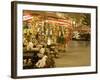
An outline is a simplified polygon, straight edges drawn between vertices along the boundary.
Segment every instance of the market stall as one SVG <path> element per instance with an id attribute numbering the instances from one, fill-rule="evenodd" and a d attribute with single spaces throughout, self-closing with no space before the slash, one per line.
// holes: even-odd
<path id="1" fill-rule="evenodd" d="M 33 49 L 34 47 L 37 48 L 39 47 L 37 46 L 40 45 L 44 46 L 46 50 L 49 50 L 44 52 L 48 52 L 49 53 L 48 56 L 50 57 L 52 55 L 55 57 L 57 57 L 58 53 L 58 51 L 66 51 L 66 46 L 68 46 L 70 41 L 72 40 L 73 28 L 72 23 L 72 19 L 70 17 L 62 18 L 58 16 L 54 13 L 53 14 L 51 13 L 44 13 L 47 15 L 42 14 L 38 13 L 40 12 L 34 13 L 31 12 L 31 14 L 27 12 L 27 14 L 24 14 L 23 17 L 23 44 L 24 59 L 26 59 L 25 57 L 27 50 L 29 54 L 29 52 L 31 51 L 30 55 L 31 54 L 35 54 L 37 53 L 34 53 Z M 39 49 L 37 54 L 36 56 L 38 55 L 39 51 Z M 39 48 L 40 50 L 41 48 L 41 47 Z"/>

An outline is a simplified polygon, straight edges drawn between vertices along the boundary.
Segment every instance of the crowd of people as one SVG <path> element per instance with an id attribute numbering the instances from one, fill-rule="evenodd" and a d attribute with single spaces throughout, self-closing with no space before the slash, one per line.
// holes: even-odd
<path id="1" fill-rule="evenodd" d="M 65 51 L 66 46 L 67 42 L 71 39 L 70 35 L 71 37 L 70 31 L 72 29 L 69 29 L 63 26 L 57 24 L 53 24 L 49 23 L 46 21 L 40 21 L 36 22 L 34 19 L 36 18 L 33 18 L 33 20 L 31 20 L 31 22 L 24 21 L 23 24 L 24 25 L 23 28 L 23 67 L 24 69 L 39 68 L 46 68 L 55 67 L 55 63 L 54 58 L 58 58 L 59 54 L 58 52 L 61 51 Z"/>
<path id="2" fill-rule="evenodd" d="M 23 39 L 23 51 L 24 55 L 23 58 L 23 62 L 24 66 L 23 67 L 24 69 L 37 68 L 42 68 L 47 67 L 45 68 L 51 67 L 55 67 L 54 57 L 55 58 L 59 57 L 58 56 L 58 52 L 57 45 L 52 43 L 52 40 L 49 35 L 49 38 L 48 36 L 46 41 L 45 37 L 46 37 L 45 35 L 41 33 L 41 35 L 38 31 L 36 35 L 33 35 L 31 31 L 32 31 L 32 28 L 30 27 L 28 27 L 23 30 L 25 30 L 23 36 L 24 36 Z"/>
<path id="3" fill-rule="evenodd" d="M 48 12 L 34 11 L 24 10 L 23 13 L 23 69 L 43 68 L 45 68 L 56 67 L 55 62 L 55 58 L 56 58 L 60 57 L 60 53 L 65 52 L 66 52 L 67 49 L 72 39 L 73 40 L 83 40 L 87 41 L 90 40 L 90 29 L 89 27 L 82 24 L 80 20 L 81 20 L 81 17 L 79 21 L 77 21 L 81 14 L 82 15 L 84 14 L 72 13 L 68 13 L 52 12 Z"/>

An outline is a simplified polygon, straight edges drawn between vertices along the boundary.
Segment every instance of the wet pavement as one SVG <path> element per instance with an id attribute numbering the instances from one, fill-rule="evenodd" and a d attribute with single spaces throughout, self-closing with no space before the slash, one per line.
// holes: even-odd
<path id="1" fill-rule="evenodd" d="M 55 63 L 56 67 L 68 67 L 83 66 L 89 66 L 90 64 L 90 55 L 91 57 L 90 52 L 90 42 L 88 41 L 71 41 L 70 45 L 66 48 L 66 52 L 60 52 L 59 54 L 59 58 L 55 59 Z"/>

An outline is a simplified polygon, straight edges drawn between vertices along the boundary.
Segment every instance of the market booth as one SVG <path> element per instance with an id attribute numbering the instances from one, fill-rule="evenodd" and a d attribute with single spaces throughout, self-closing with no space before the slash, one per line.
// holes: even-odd
<path id="1" fill-rule="evenodd" d="M 64 51 L 66 50 L 66 46 L 68 46 L 70 41 L 72 40 L 73 28 L 72 19 L 69 17 L 67 17 L 63 18 L 56 15 L 56 13 L 48 13 L 42 14 L 38 12 L 39 13 L 34 13 L 26 11 L 27 12 L 23 14 L 23 37 L 24 35 L 23 40 L 23 44 L 24 60 L 28 58 L 31 58 L 32 56 L 36 56 L 37 52 L 38 54 L 39 52 L 40 47 L 38 46 L 43 46 L 46 48 L 44 49 L 49 48 L 49 53 L 54 55 L 56 57 L 58 55 L 58 51 Z"/>

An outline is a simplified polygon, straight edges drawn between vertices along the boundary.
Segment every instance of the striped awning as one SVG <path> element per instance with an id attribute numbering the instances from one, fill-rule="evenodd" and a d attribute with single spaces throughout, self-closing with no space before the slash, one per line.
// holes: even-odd
<path id="1" fill-rule="evenodd" d="M 33 18 L 32 15 L 27 15 L 23 16 L 23 21 L 25 21 Z"/>

